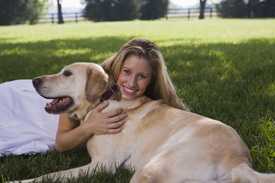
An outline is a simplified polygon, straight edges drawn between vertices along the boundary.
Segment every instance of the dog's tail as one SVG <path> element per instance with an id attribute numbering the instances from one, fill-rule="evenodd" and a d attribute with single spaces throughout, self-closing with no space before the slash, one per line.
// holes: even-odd
<path id="1" fill-rule="evenodd" d="M 275 183 L 275 174 L 269 173 L 271 174 L 265 173 L 260 173 L 254 170 L 247 165 L 248 164 L 243 163 L 232 169 L 232 183 Z"/>

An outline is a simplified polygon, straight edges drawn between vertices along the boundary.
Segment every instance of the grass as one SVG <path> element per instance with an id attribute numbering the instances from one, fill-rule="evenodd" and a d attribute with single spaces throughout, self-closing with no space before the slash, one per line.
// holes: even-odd
<path id="1" fill-rule="evenodd" d="M 189 21 L 181 19 L 173 19 L 169 20 L 93 23 L 85 23 L 58 25 L 52 25 L 48 24 L 35 26 L 23 25 L 7 27 L 0 27 L 0 82 L 17 79 L 30 78 L 43 74 L 54 73 L 67 64 L 79 61 L 100 62 L 116 51 L 124 43 L 132 37 L 144 37 L 153 40 L 160 46 L 166 60 L 169 71 L 180 96 L 188 105 L 192 111 L 215 119 L 220 120 L 236 129 L 250 148 L 253 160 L 253 166 L 257 171 L 275 172 L 275 59 L 275 20 L 271 19 L 260 20 L 216 19 L 200 21 L 196 20 Z M 44 154 L 21 156 L 9 156 L 0 158 L 0 181 L 34 177 L 49 172 L 83 165 L 89 161 L 86 151 L 81 148 L 70 152 L 63 153 L 51 152 Z M 124 169 L 120 169 L 117 173 L 113 175 L 102 172 L 96 173 L 90 177 L 85 177 L 79 180 L 73 180 L 70 182 L 87 182 L 91 179 L 95 182 L 129 182 L 132 173 Z"/>

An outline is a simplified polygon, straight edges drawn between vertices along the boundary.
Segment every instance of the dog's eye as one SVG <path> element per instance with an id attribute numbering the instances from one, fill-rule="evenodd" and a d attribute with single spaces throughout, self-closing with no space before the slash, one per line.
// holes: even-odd
<path id="1" fill-rule="evenodd" d="M 72 72 L 67 70 L 63 72 L 63 75 L 67 77 L 72 75 Z"/>

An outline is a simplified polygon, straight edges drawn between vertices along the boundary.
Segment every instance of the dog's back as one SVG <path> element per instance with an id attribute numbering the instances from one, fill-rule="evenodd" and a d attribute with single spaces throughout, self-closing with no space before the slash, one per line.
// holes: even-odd
<path id="1" fill-rule="evenodd" d="M 224 177 L 224 173 L 234 166 L 235 163 L 239 163 L 243 161 L 248 162 L 249 154 L 245 145 L 241 143 L 240 137 L 235 133 L 233 129 L 217 121 L 192 113 L 176 109 L 162 103 L 162 101 L 154 101 L 142 98 L 142 102 L 136 102 L 139 104 L 135 104 L 124 102 L 119 102 L 115 101 L 110 103 L 110 108 L 123 107 L 127 109 L 129 118 L 122 132 L 115 135 L 103 135 L 93 137 L 88 143 L 88 150 L 94 161 L 99 161 L 108 171 L 114 171 L 115 167 L 124 162 L 127 167 L 131 167 L 138 171 L 143 169 L 146 164 L 152 164 L 152 161 L 156 161 L 161 164 L 169 165 L 172 174 L 176 174 L 179 169 L 183 172 L 181 176 L 192 178 L 193 174 L 190 174 L 190 171 L 198 171 L 201 177 L 198 177 L 198 179 L 204 180 L 213 178 L 214 174 L 222 179 L 226 179 L 229 177 Z M 221 162 L 224 158 L 229 156 L 237 160 L 234 164 L 227 163 L 227 168 L 223 167 L 219 173 L 215 172 L 218 165 L 217 162 Z M 217 148 L 222 148 L 222 152 Z"/>

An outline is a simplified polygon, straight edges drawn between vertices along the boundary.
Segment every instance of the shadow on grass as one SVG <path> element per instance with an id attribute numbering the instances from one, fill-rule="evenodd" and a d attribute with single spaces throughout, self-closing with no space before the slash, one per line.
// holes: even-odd
<path id="1" fill-rule="evenodd" d="M 178 93 L 190 107 L 192 111 L 216 119 L 220 120 L 236 129 L 251 149 L 255 168 L 261 171 L 275 171 L 275 123 L 275 52 L 275 40 L 259 39 L 234 44 L 230 43 L 196 44 L 181 44 L 180 39 L 176 44 L 161 47 L 171 75 L 177 87 Z M 0 77 L 0 81 L 4 81 L 22 78 L 31 78 L 43 74 L 56 72 L 65 65 L 77 61 L 90 61 L 99 63 L 106 58 L 119 49 L 118 48 L 130 38 L 125 37 L 105 37 L 102 38 L 59 40 L 44 42 L 20 43 L 13 44 L 6 41 L 0 43 L 0 66 L 1 70 Z M 1 163 L 1 169 L 5 168 L 6 165 Z"/>
<path id="2" fill-rule="evenodd" d="M 57 40 L 21 43 L 9 43 L 7 39 L 4 41 L 0 40 L 0 66 L 1 70 L 0 77 L 0 82 L 22 78 L 32 78 L 35 76 L 48 73 L 52 73 L 56 72 L 63 67 L 63 66 L 73 62 L 100 62 L 109 56 L 119 48 L 121 44 L 125 43 L 129 38 L 115 37 L 106 37 L 102 38 L 76 39 Z"/>

